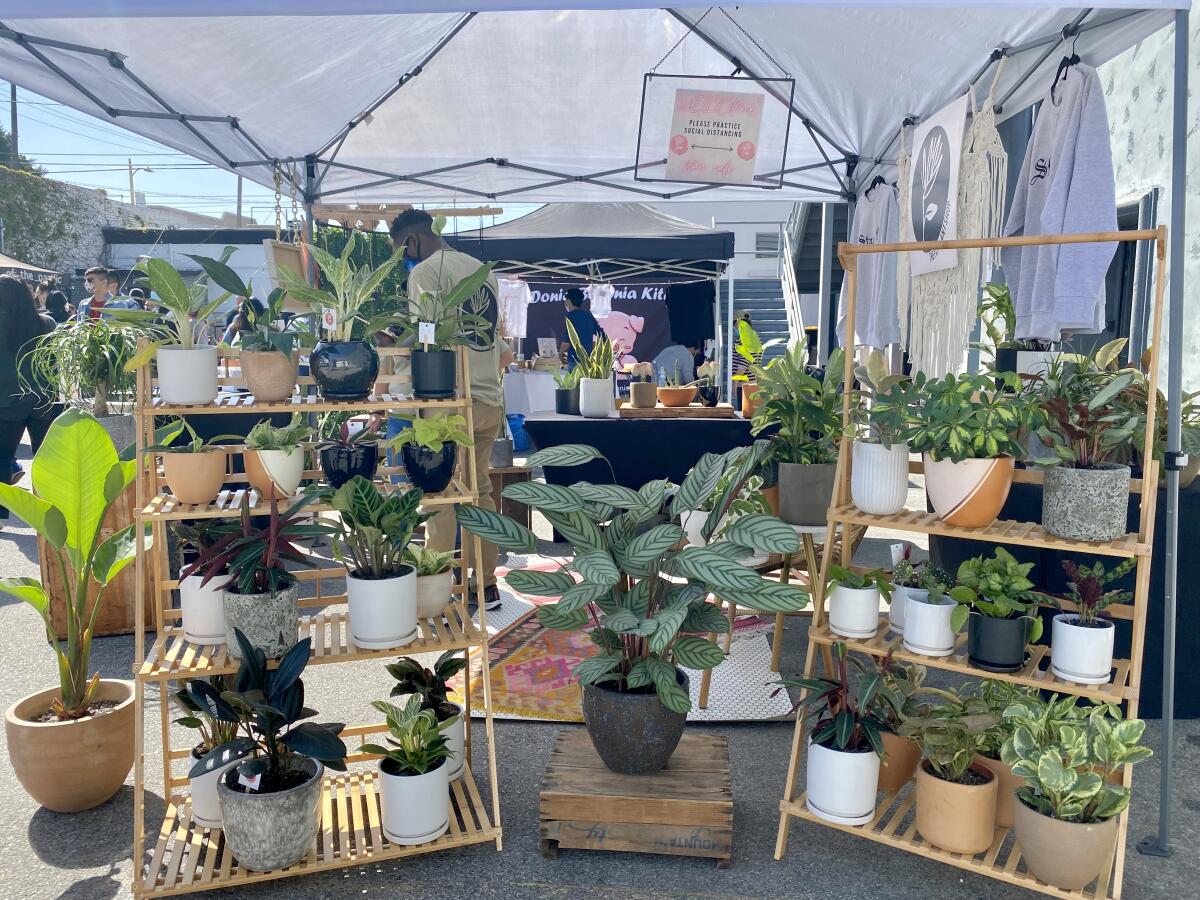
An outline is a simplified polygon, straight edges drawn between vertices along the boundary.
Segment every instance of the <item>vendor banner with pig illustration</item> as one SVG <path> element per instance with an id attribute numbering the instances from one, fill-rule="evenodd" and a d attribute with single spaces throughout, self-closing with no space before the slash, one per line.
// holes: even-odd
<path id="1" fill-rule="evenodd" d="M 596 318 L 613 344 L 620 365 L 632 362 L 653 360 L 661 350 L 673 343 L 667 305 L 669 284 L 614 284 L 610 311 L 596 310 Z M 566 340 L 564 303 L 567 290 L 573 287 L 587 289 L 586 282 L 539 283 L 529 280 L 530 295 L 526 323 L 526 335 L 522 348 L 527 357 L 537 353 L 538 337 L 553 337 L 557 343 Z"/>

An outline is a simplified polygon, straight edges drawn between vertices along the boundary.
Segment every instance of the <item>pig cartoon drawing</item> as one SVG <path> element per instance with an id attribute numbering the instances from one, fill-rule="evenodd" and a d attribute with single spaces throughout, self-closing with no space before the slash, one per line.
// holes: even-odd
<path id="1" fill-rule="evenodd" d="M 623 312 L 613 311 L 608 315 L 597 320 L 613 344 L 618 366 L 639 361 L 632 352 L 638 335 L 642 332 L 645 320 L 640 316 L 632 316 Z"/>

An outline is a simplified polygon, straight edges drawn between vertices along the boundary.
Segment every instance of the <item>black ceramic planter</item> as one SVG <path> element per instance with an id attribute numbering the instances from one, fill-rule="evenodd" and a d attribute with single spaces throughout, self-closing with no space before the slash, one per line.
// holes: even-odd
<path id="1" fill-rule="evenodd" d="M 673 712 L 664 706 L 653 691 L 618 691 L 608 683 L 582 686 L 582 707 L 586 728 L 598 754 L 609 769 L 622 774 L 649 774 L 660 770 L 668 763 L 682 736 L 687 715 Z M 688 691 L 688 677 L 677 669 L 677 680 L 684 691 Z"/>
<path id="2" fill-rule="evenodd" d="M 999 619 L 971 612 L 968 623 L 968 654 L 970 663 L 974 666 L 991 672 L 1015 672 L 1025 664 L 1025 650 L 1032 621 L 1029 617 Z"/>
<path id="3" fill-rule="evenodd" d="M 402 459 L 405 470 L 413 484 L 426 494 L 436 494 L 446 489 L 453 475 L 457 454 L 457 446 L 452 443 L 445 443 L 441 451 L 435 452 L 427 448 L 412 444 L 402 445 Z"/>
<path id="4" fill-rule="evenodd" d="M 718 385 L 710 385 L 698 387 L 698 396 L 703 406 L 708 407 L 714 407 L 719 403 L 720 389 Z"/>
<path id="5" fill-rule="evenodd" d="M 577 388 L 569 389 L 556 388 L 555 393 L 555 403 L 556 413 L 566 415 L 580 415 L 579 402 L 579 389 Z"/>
<path id="6" fill-rule="evenodd" d="M 364 341 L 320 341 L 310 354 L 310 369 L 323 397 L 331 401 L 355 401 L 366 399 L 371 393 L 379 372 L 379 357 L 374 347 Z"/>
<path id="7" fill-rule="evenodd" d="M 411 356 L 411 375 L 414 395 L 421 399 L 445 399 L 454 397 L 456 386 L 456 355 L 452 350 L 426 351 L 414 349 Z"/>
<path id="8" fill-rule="evenodd" d="M 374 440 L 344 445 L 335 445 L 322 448 L 320 452 L 320 460 L 326 479 L 331 486 L 338 488 L 356 476 L 360 475 L 369 480 L 373 479 L 378 465 L 379 457 L 378 445 Z"/>

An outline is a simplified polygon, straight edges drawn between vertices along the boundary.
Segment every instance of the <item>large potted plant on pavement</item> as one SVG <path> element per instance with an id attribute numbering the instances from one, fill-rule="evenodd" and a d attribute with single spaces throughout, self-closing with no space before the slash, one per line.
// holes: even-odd
<path id="1" fill-rule="evenodd" d="M 184 714 L 171 722 L 197 732 L 199 740 L 189 753 L 194 765 L 211 752 L 222 746 L 222 752 L 214 757 L 202 773 L 189 779 L 189 787 L 192 819 L 204 828 L 218 828 L 222 824 L 217 785 L 226 771 L 240 760 L 237 745 L 230 745 L 237 738 L 238 722 L 219 719 L 213 710 L 212 698 L 234 687 L 232 676 L 212 676 L 206 680 L 196 679 L 188 680 L 172 697 Z"/>
<path id="2" fill-rule="evenodd" d="M 405 561 L 416 569 L 416 602 L 417 618 L 422 619 L 442 616 L 451 599 L 454 552 L 433 550 L 429 548 L 411 544 L 405 549 L 404 556 Z"/>
<path id="3" fill-rule="evenodd" d="M 828 617 L 830 630 L 840 636 L 865 640 L 874 637 L 878 629 L 881 597 L 891 602 L 891 586 L 883 570 L 879 569 L 860 574 L 836 565 L 830 565 L 826 593 L 828 599 Z"/>
<path id="4" fill-rule="evenodd" d="M 765 367 L 752 365 L 751 372 L 757 386 L 752 431 L 755 436 L 776 426 L 778 430 L 772 438 L 778 469 L 780 516 L 784 521 L 796 525 L 825 525 L 833 493 L 838 449 L 842 434 L 841 392 L 843 376 L 842 350 L 833 351 L 821 378 L 806 371 L 807 350 L 801 342 Z"/>
<path id="5" fill-rule="evenodd" d="M 205 505 L 214 501 L 224 488 L 229 466 L 228 448 L 220 445 L 221 441 L 240 441 L 242 436 L 230 434 L 217 435 L 207 439 L 201 438 L 184 417 L 176 420 L 163 441 L 146 447 L 144 452 L 161 455 L 164 480 L 170 493 L 182 504 Z M 181 442 L 176 441 L 186 432 L 187 438 Z"/>
<path id="6" fill-rule="evenodd" d="M 387 670 L 397 681 L 390 691 L 390 697 L 417 695 L 420 699 L 420 709 L 432 711 L 446 736 L 451 754 L 447 768 L 448 777 L 453 780 L 461 776 L 465 763 L 465 726 L 462 707 L 449 700 L 449 680 L 467 668 L 467 661 L 461 650 L 449 650 L 440 655 L 433 664 L 433 669 L 427 668 L 411 657 L 401 658 L 398 662 L 387 666 Z"/>
<path id="7" fill-rule="evenodd" d="M 573 324 L 568 320 L 566 324 L 568 337 L 576 356 L 576 369 L 579 373 L 579 402 L 580 414 L 587 418 L 606 418 L 613 409 L 613 374 L 614 352 L 610 339 L 603 333 L 595 335 L 591 352 L 585 350 Z"/>
<path id="8" fill-rule="evenodd" d="M 1024 666 L 1026 645 L 1038 641 L 1042 632 L 1042 623 L 1036 612 L 1037 600 L 1029 575 L 1034 563 L 1019 563 L 1004 547 L 997 547 L 993 558 L 976 557 L 965 561 L 959 567 L 956 584 L 948 594 L 958 605 L 951 617 L 951 627 L 958 633 L 964 624 L 968 625 L 968 657 L 972 665 L 988 671 L 1015 672 Z"/>
<path id="9" fill-rule="evenodd" d="M 243 458 L 247 480 L 263 499 L 286 499 L 297 491 L 304 473 L 306 456 L 304 444 L 313 431 L 299 413 L 294 413 L 288 425 L 276 427 L 266 418 L 254 426 L 246 437 Z"/>
<path id="10" fill-rule="evenodd" d="M 767 453 L 766 441 L 719 456 L 706 454 L 677 488 L 662 479 L 637 489 L 580 482 L 568 487 L 531 482 L 508 485 L 502 495 L 534 507 L 574 546 L 574 558 L 553 572 L 515 569 L 506 576 L 510 586 L 523 593 L 559 598 L 558 602 L 538 608 L 538 620 L 550 629 L 579 630 L 591 625 L 590 636 L 601 652 L 580 662 L 573 671 L 583 686 L 583 715 L 595 749 L 609 769 L 631 775 L 656 771 L 666 764 L 679 741 L 691 702 L 684 668 L 706 671 L 723 661 L 724 654 L 714 641 L 698 635 L 727 631 L 728 619 L 709 598 L 712 592 L 745 608 L 770 612 L 793 612 L 807 605 L 808 594 L 794 586 L 770 582 L 737 561 L 757 550 L 779 553 L 795 552 L 800 542 L 791 527 L 768 515 L 746 515 L 728 527 L 720 544 L 702 547 L 685 546 L 683 528 L 672 523 L 653 524 L 660 516 L 690 509 L 711 492 L 727 467 L 735 470 L 706 527 L 714 528 Z M 462 505 L 455 510 L 461 527 L 511 552 L 533 553 L 538 545 L 534 534 L 516 521 L 476 506 Z M 531 455 L 528 465 L 574 466 L 605 457 L 589 446 L 561 445 Z"/>
<path id="11" fill-rule="evenodd" d="M 231 755 L 239 760 L 219 779 L 217 789 L 225 839 L 239 864 L 254 871 L 273 871 L 290 865 L 306 855 L 319 827 L 318 807 L 324 770 L 344 771 L 347 749 L 339 735 L 344 726 L 339 723 L 321 724 L 305 721 L 317 713 L 304 705 L 304 687 L 300 677 L 310 657 L 311 643 L 309 637 L 295 644 L 274 670 L 267 669 L 267 656 L 239 631 L 234 633 L 242 661 L 232 690 L 203 692 L 197 697 L 214 718 L 227 723 L 236 723 L 242 735 L 212 750 L 195 764 L 189 774 L 194 779 L 226 764 Z"/>
<path id="12" fill-rule="evenodd" d="M 363 426 L 352 430 L 351 422 L 352 412 L 327 412 L 322 418 L 318 427 L 320 438 L 318 450 L 321 467 L 329 484 L 336 489 L 340 487 L 357 475 L 373 481 L 378 466 L 380 430 L 383 424 L 383 416 L 373 413 Z"/>
<path id="13" fill-rule="evenodd" d="M 474 347 L 486 338 L 492 326 L 483 314 L 490 299 L 481 290 L 490 277 L 491 263 L 481 267 L 445 292 L 422 292 L 417 296 L 409 296 L 404 324 L 406 340 L 412 343 L 411 369 L 413 393 L 419 399 L 445 399 L 454 397 L 457 389 L 455 346 Z"/>
<path id="14" fill-rule="evenodd" d="M 90 671 L 93 625 L 105 599 L 105 587 L 134 559 L 136 536 L 132 524 L 104 540 L 100 526 L 110 505 L 135 479 L 137 462 L 121 462 L 110 436 L 91 415 L 70 409 L 54 420 L 31 466 L 33 492 L 0 482 L 0 504 L 31 526 L 43 540 L 43 552 L 49 552 L 62 575 L 66 616 L 65 643 L 55 638 L 46 586 L 29 577 L 0 577 L 0 589 L 32 606 L 44 621 L 48 643 L 56 658 L 60 684 L 25 696 L 6 709 L 5 728 L 9 757 L 20 783 L 37 802 L 57 812 L 74 812 L 97 806 L 112 797 L 122 785 L 133 763 L 134 688 L 131 681 L 105 679 Z M 89 611 L 89 590 L 93 581 L 100 586 Z"/>
<path id="15" fill-rule="evenodd" d="M 467 430 L 466 417 L 457 413 L 436 412 L 431 415 L 410 420 L 411 427 L 402 429 L 386 446 L 399 448 L 404 468 L 413 484 L 427 494 L 437 494 L 445 490 L 452 479 L 458 459 L 456 448 L 473 446 L 473 441 Z"/>
<path id="16" fill-rule="evenodd" d="M 1052 671 L 1059 678 L 1081 684 L 1107 684 L 1111 679 L 1115 630 L 1114 622 L 1103 613 L 1110 606 L 1131 601 L 1132 591 L 1119 588 L 1105 590 L 1106 586 L 1128 575 L 1136 565 L 1136 559 L 1126 559 L 1107 573 L 1100 560 L 1090 565 L 1064 560 L 1062 565 L 1067 578 L 1067 599 L 1076 605 L 1075 613 L 1060 613 L 1054 616 L 1052 627 L 1051 660 Z M 1041 599 L 1058 606 L 1058 600 L 1043 594 Z"/>
<path id="17" fill-rule="evenodd" d="M 914 422 L 918 399 L 915 386 L 907 376 L 890 374 L 883 354 L 873 349 L 865 364 L 856 368 L 856 379 L 859 385 L 851 408 L 855 437 L 852 447 L 851 493 L 854 504 L 863 512 L 876 515 L 893 515 L 904 508 L 908 492 L 909 432 Z"/>

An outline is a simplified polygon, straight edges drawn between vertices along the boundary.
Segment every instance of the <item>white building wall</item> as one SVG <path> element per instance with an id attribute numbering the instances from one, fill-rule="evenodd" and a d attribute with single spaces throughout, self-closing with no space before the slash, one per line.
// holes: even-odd
<path id="1" fill-rule="evenodd" d="M 164 259 L 184 274 L 186 281 L 202 273 L 196 261 L 189 258 L 189 254 L 218 259 L 225 245 L 221 243 L 196 243 L 182 244 L 154 243 L 154 234 L 148 234 L 146 242 L 110 244 L 108 248 L 108 264 L 115 268 L 132 268 L 141 257 L 152 257 Z M 237 249 L 227 263 L 244 282 L 252 286 L 257 296 L 265 298 L 272 288 L 266 269 L 266 258 L 262 243 L 237 245 Z M 210 283 L 209 296 L 214 298 L 225 292 Z"/>
<path id="2" fill-rule="evenodd" d="M 710 202 L 681 200 L 676 202 L 654 203 L 650 205 L 680 219 L 711 228 L 716 220 L 716 227 L 733 231 L 735 236 L 735 258 L 733 273 L 736 278 L 780 278 L 777 258 L 757 259 L 754 254 L 757 233 L 778 233 L 779 226 L 786 223 L 793 205 L 790 201 L 766 200 L 758 201 Z M 767 224 L 727 224 L 742 222 L 749 223 L 758 222 Z"/>

